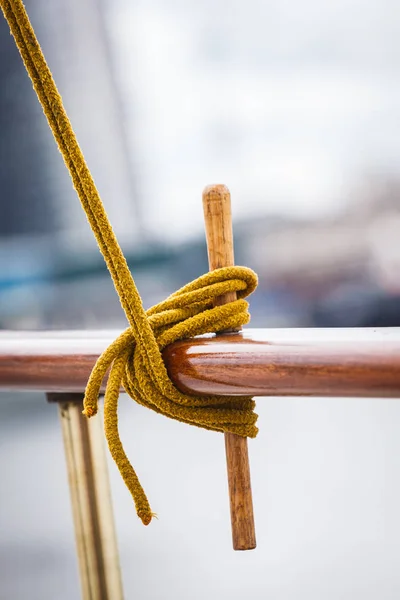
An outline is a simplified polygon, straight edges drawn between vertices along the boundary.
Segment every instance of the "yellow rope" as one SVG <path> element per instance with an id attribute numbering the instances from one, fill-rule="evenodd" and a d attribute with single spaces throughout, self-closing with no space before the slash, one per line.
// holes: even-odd
<path id="1" fill-rule="evenodd" d="M 154 516 L 136 474 L 125 453 L 118 432 L 117 404 L 121 386 L 137 402 L 166 416 L 186 423 L 211 430 L 235 433 L 242 436 L 255 437 L 257 432 L 254 400 L 248 397 L 224 397 L 214 396 L 200 397 L 183 394 L 170 381 L 161 354 L 163 348 L 176 340 L 244 325 L 249 322 L 248 303 L 244 300 L 257 286 L 257 275 L 246 267 L 226 267 L 206 274 L 185 286 L 146 312 L 124 256 L 113 231 L 91 175 L 70 123 L 54 81 L 21 0 L 0 0 L 1 6 L 56 141 L 72 178 L 73 183 L 111 275 L 129 326 L 103 353 L 98 359 L 87 384 L 84 401 L 84 414 L 90 417 L 96 414 L 99 394 L 102 382 L 109 370 L 104 402 L 105 431 L 110 451 L 134 500 L 138 516 L 146 526 Z M 236 291 L 238 298 L 235 302 L 213 308 L 213 300 L 229 291 Z"/>

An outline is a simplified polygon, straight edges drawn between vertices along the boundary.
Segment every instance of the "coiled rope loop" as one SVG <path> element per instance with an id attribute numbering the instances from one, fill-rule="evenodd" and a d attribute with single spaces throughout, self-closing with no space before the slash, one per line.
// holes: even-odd
<path id="1" fill-rule="evenodd" d="M 110 451 L 134 500 L 138 515 L 146 525 L 151 521 L 152 513 L 146 496 L 134 470 L 125 454 L 118 432 L 117 403 L 121 386 L 140 404 L 171 418 L 196 426 L 217 431 L 227 431 L 244 436 L 255 437 L 258 431 L 256 425 L 257 416 L 254 412 L 255 401 L 248 397 L 193 396 L 182 393 L 170 382 L 160 351 L 169 344 L 177 340 L 231 327 L 239 327 L 249 322 L 248 303 L 243 298 L 255 289 L 257 282 L 254 272 L 244 267 L 226 267 L 201 277 L 177 291 L 164 301 L 147 311 L 149 329 L 142 338 L 136 338 L 132 327 L 125 330 L 107 349 L 99 358 L 92 372 L 85 392 L 84 413 L 88 416 L 95 415 L 101 385 L 106 373 L 110 369 L 104 400 L 105 431 Z M 229 291 L 238 291 L 238 300 L 227 305 L 212 308 L 213 299 Z"/>
<path id="2" fill-rule="evenodd" d="M 194 281 L 146 312 L 124 256 L 116 238 L 90 172 L 78 143 L 52 76 L 21 0 L 0 0 L 1 6 L 56 141 L 70 174 L 75 188 L 111 275 L 130 327 L 113 342 L 98 360 L 89 379 L 84 399 L 84 412 L 88 417 L 96 414 L 99 391 L 105 375 L 110 369 L 105 396 L 105 431 L 111 453 L 134 499 L 138 515 L 145 525 L 149 523 L 153 515 L 143 490 L 122 446 L 118 432 L 117 404 L 121 386 L 139 403 L 171 418 L 211 430 L 231 432 L 244 436 L 254 437 L 257 433 L 253 399 L 248 397 L 188 396 L 177 390 L 169 379 L 161 354 L 162 348 L 176 340 L 243 325 L 249 321 L 248 305 L 244 298 L 254 290 L 257 284 L 257 277 L 251 270 L 243 267 L 228 267 L 211 272 Z M 237 291 L 239 300 L 212 309 L 213 299 L 229 291 Z"/>

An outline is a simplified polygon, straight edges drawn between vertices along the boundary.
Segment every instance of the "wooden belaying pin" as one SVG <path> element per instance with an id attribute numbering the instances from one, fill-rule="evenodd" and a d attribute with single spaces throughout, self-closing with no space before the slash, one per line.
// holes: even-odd
<path id="1" fill-rule="evenodd" d="M 225 442 L 230 503 L 231 522 L 233 546 L 234 550 L 244 550 L 255 549 L 256 543 L 248 452 L 247 438 L 230 433 L 225 433 Z M 213 185 L 205 188 L 203 192 L 203 205 L 209 264 L 210 271 L 219 268 L 234 265 L 233 239 L 231 213 L 230 193 L 227 187 L 223 185 Z M 215 300 L 215 305 L 222 305 L 236 299 L 236 292 L 229 292 Z M 230 329 L 220 333 L 235 332 L 239 330 Z"/>

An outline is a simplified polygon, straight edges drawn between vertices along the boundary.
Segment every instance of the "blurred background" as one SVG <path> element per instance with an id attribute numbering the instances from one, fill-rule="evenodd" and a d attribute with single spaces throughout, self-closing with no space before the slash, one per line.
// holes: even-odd
<path id="1" fill-rule="evenodd" d="M 324 5 L 313 0 L 260 0 L 211 2 L 143 0 L 26 0 L 26 6 L 146 308 L 207 270 L 201 199 L 202 188 L 211 183 L 227 183 L 232 195 L 236 262 L 254 268 L 261 282 L 251 301 L 252 327 L 400 326 L 400 83 L 400 6 L 392 0 L 342 0 Z M 123 439 L 161 520 L 147 529 L 140 527 L 115 468 L 110 465 L 127 598 L 150 599 L 222 598 L 319 599 L 395 599 L 400 595 L 399 444 L 395 424 L 400 418 L 399 403 L 383 400 L 268 399 L 259 400 L 261 434 L 251 447 L 259 548 L 253 553 L 235 554 L 231 551 L 223 446 L 220 436 L 175 424 L 126 401 L 122 407 Z M 124 328 L 126 322 L 114 289 L 4 19 L 0 19 L 0 329 Z M 55 407 L 47 406 L 42 395 L 0 393 L 0 600 L 70 599 L 80 597 L 61 437 Z"/>

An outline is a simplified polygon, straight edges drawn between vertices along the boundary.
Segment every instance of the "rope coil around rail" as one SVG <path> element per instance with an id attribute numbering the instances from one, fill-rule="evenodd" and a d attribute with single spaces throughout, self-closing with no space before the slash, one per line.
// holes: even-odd
<path id="1" fill-rule="evenodd" d="M 138 403 L 171 418 L 206 429 L 234 433 L 246 437 L 255 437 L 257 433 L 255 403 L 250 397 L 189 396 L 176 389 L 170 380 L 161 355 L 162 348 L 177 340 L 244 325 L 249 322 L 248 304 L 244 299 L 257 287 L 257 276 L 252 270 L 244 267 L 228 267 L 210 272 L 185 286 L 146 312 L 124 256 L 113 231 L 93 179 L 64 108 L 63 103 L 21 0 L 0 0 L 0 4 L 55 139 L 71 176 L 73 183 L 112 278 L 129 326 L 103 353 L 97 361 L 87 384 L 84 402 L 84 413 L 89 417 L 96 414 L 101 383 L 109 370 L 104 403 L 105 431 L 110 451 L 134 500 L 138 516 L 146 526 L 154 516 L 139 480 L 124 451 L 118 432 L 117 404 L 121 386 Z M 213 307 L 213 299 L 231 291 L 236 291 L 239 299 L 223 306 Z"/>

